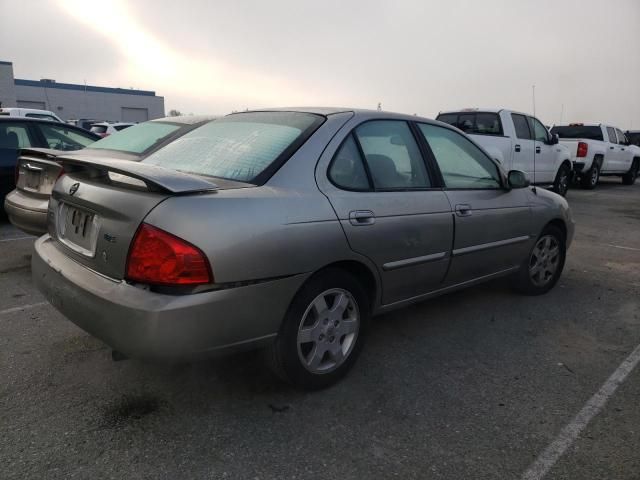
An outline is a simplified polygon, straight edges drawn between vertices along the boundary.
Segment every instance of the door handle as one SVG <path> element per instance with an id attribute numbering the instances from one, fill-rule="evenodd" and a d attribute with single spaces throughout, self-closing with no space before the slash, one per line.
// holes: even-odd
<path id="1" fill-rule="evenodd" d="M 521 151 L 521 147 L 518 143 L 516 146 L 515 144 L 515 152 L 519 152 Z"/>
<path id="2" fill-rule="evenodd" d="M 626 148 L 621 148 L 622 151 L 626 150 L 624 149 Z"/>
<path id="3" fill-rule="evenodd" d="M 375 216 L 373 212 L 369 210 L 358 210 L 349 212 L 349 220 L 352 225 L 357 226 L 362 226 L 371 225 L 375 223 Z"/>
<path id="4" fill-rule="evenodd" d="M 612 146 L 610 146 L 610 149 L 612 150 L 615 148 Z"/>
<path id="5" fill-rule="evenodd" d="M 463 217 L 466 216 L 471 216 L 472 214 L 472 208 L 470 205 L 466 204 L 459 204 L 454 207 L 456 208 L 455 209 L 456 215 Z"/>
<path id="6" fill-rule="evenodd" d="M 535 152 L 537 153 L 541 153 L 541 147 L 539 146 L 537 146 Z"/>
<path id="7" fill-rule="evenodd" d="M 42 167 L 35 166 L 28 163 L 24 163 L 23 165 L 25 169 L 32 171 L 36 171 L 40 172 L 44 170 L 43 169 Z"/>

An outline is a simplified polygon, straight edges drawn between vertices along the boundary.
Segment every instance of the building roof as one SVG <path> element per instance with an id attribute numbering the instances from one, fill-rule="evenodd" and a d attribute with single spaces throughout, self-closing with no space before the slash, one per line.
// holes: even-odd
<path id="1" fill-rule="evenodd" d="M 39 88 L 72 90 L 81 91 L 103 93 L 123 94 L 128 95 L 151 96 L 155 96 L 156 95 L 155 91 L 140 90 L 119 88 L 104 87 L 80 84 L 60 83 L 49 80 L 37 80 L 15 79 L 14 82 L 16 86 L 41 87 Z"/>

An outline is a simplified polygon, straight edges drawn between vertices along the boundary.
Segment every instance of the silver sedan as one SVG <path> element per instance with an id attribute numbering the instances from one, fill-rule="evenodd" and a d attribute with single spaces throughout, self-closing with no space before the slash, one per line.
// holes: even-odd
<path id="1" fill-rule="evenodd" d="M 307 108 L 236 113 L 198 127 L 138 163 L 100 157 L 63 159 L 65 174 L 57 181 L 48 207 L 49 233 L 37 240 L 31 266 L 35 282 L 51 303 L 72 321 L 125 356 L 159 360 L 192 358 L 251 348 L 264 348 L 276 373 L 301 388 L 314 389 L 331 385 L 351 368 L 363 345 L 371 316 L 502 276 L 512 276 L 515 288 L 526 294 L 543 294 L 553 287 L 561 274 L 574 228 L 567 202 L 558 195 L 530 186 L 522 171 L 505 172 L 479 147 L 456 128 L 420 117 L 350 109 Z"/>

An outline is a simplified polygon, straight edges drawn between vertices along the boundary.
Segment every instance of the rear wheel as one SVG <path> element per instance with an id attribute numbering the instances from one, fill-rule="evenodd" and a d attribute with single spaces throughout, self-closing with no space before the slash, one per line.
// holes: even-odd
<path id="1" fill-rule="evenodd" d="M 633 185 L 637 179 L 640 167 L 640 159 L 634 159 L 631 168 L 627 173 L 622 176 L 622 183 L 626 185 Z"/>
<path id="2" fill-rule="evenodd" d="M 592 166 L 587 172 L 582 175 L 581 186 L 586 189 L 593 189 L 596 187 L 599 180 L 600 172 L 600 167 L 594 158 Z"/>
<path id="3" fill-rule="evenodd" d="M 571 168 L 565 163 L 560 166 L 553 185 L 553 191 L 558 194 L 564 197 L 567 193 L 569 187 L 571 176 Z"/>
<path id="4" fill-rule="evenodd" d="M 527 295 L 538 295 L 546 293 L 555 286 L 563 270 L 566 256 L 566 242 L 564 234 L 559 228 L 553 225 L 548 225 L 542 231 L 530 253 L 528 259 L 522 266 L 516 277 L 515 287 L 518 291 Z"/>
<path id="5" fill-rule="evenodd" d="M 294 298 L 286 315 L 279 333 L 268 354 L 272 369 L 279 376 L 293 385 L 306 390 L 316 390 L 330 386 L 344 376 L 352 366 L 361 350 L 370 314 L 369 302 L 365 291 L 358 281 L 350 274 L 342 269 L 330 268 L 315 275 L 304 285 Z"/>

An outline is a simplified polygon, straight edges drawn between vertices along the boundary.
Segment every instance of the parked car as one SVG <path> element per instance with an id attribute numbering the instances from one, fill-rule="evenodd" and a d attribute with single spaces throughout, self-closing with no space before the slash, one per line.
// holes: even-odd
<path id="1" fill-rule="evenodd" d="M 633 145 L 640 147 L 640 130 L 638 130 L 632 131 L 630 130 L 626 132 L 626 136 L 630 143 Z"/>
<path id="2" fill-rule="evenodd" d="M 442 112 L 437 116 L 437 120 L 453 125 L 469 135 L 507 170 L 515 169 L 524 171 L 535 185 L 547 186 L 560 195 L 565 196 L 569 187 L 572 176 L 570 154 L 567 148 L 558 145 L 558 141 L 538 119 L 530 115 L 505 109 L 464 109 L 466 110 Z"/>
<path id="3" fill-rule="evenodd" d="M 5 199 L 5 209 L 11 222 L 20 229 L 30 234 L 41 235 L 47 231 L 47 208 L 53 185 L 62 172 L 62 168 L 56 160 L 61 152 L 48 149 L 25 149 L 18 161 L 16 188 Z M 73 156 L 117 158 L 123 160 L 138 161 L 201 124 L 212 119 L 212 117 L 196 116 L 186 116 L 184 117 L 169 117 L 138 124 L 115 135 L 103 138 L 83 150 L 79 150 Z"/>
<path id="4" fill-rule="evenodd" d="M 20 117 L 31 118 L 35 118 L 39 119 L 48 120 L 64 123 L 64 121 L 54 113 L 50 111 L 46 110 L 33 109 L 27 108 L 22 108 L 7 107 L 3 108 L 0 108 L 0 116 Z"/>
<path id="5" fill-rule="evenodd" d="M 526 294 L 544 294 L 557 283 L 575 227 L 566 200 L 550 191 L 529 188 L 524 172 L 506 172 L 467 136 L 446 124 L 414 116 L 374 111 L 307 108 L 235 113 L 200 126 L 137 163 L 99 158 L 61 158 L 66 173 L 56 182 L 49 206 L 49 233 L 36 241 L 32 262 L 33 280 L 47 299 L 69 319 L 125 356 L 149 359 L 191 358 L 266 346 L 272 367 L 291 383 L 310 390 L 331 385 L 349 370 L 361 349 L 371 316 L 500 276 L 512 275 L 514 284 Z"/>
<path id="6" fill-rule="evenodd" d="M 16 166 L 19 150 L 23 148 L 40 147 L 66 151 L 81 149 L 100 138 L 91 133 L 67 124 L 26 117 L 0 116 L 0 202 L 4 202 L 5 195 L 15 188 Z"/>
<path id="7" fill-rule="evenodd" d="M 92 119 L 83 118 L 79 119 L 71 119 L 66 122 L 73 125 L 74 125 L 89 131 L 91 130 L 93 124 L 99 123 L 99 120 L 95 119 Z"/>
<path id="8" fill-rule="evenodd" d="M 135 125 L 134 123 L 122 122 L 99 122 L 91 124 L 90 131 L 104 137 L 108 136 Z"/>
<path id="9" fill-rule="evenodd" d="M 598 124 L 573 123 L 568 125 L 556 125 L 550 131 L 559 136 L 561 144 L 567 146 L 570 150 L 573 163 L 582 187 L 588 189 L 596 188 L 600 176 L 621 176 L 624 184 L 631 184 L 635 183 L 640 165 L 640 148 L 631 145 L 621 130 L 610 125 Z"/>

